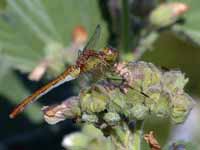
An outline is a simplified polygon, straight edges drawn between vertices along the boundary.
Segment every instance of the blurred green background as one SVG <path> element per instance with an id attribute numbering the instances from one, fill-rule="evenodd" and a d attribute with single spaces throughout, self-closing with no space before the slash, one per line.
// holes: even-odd
<path id="1" fill-rule="evenodd" d="M 189 9 L 186 13 L 174 22 L 162 30 L 155 28 L 150 28 L 151 24 L 148 19 L 150 12 L 166 0 L 60 0 L 55 1 L 43 0 L 1 0 L 0 21 L 0 91 L 1 115 L 0 120 L 1 124 L 0 133 L 0 149 L 5 150 L 10 149 L 14 150 L 21 149 L 61 149 L 61 142 L 64 135 L 75 130 L 80 130 L 68 120 L 53 126 L 48 125 L 43 121 L 42 114 L 40 110 L 42 106 L 57 103 L 72 95 L 77 94 L 79 82 L 75 81 L 65 84 L 57 88 L 40 99 L 40 101 L 33 104 L 21 115 L 13 120 L 8 119 L 8 115 L 12 108 L 24 98 L 56 76 L 64 70 L 68 65 L 73 64 L 76 59 L 79 48 L 83 47 L 85 43 L 74 43 L 72 35 L 74 30 L 81 25 L 90 37 L 94 31 L 97 24 L 100 24 L 102 29 L 101 39 L 98 43 L 97 48 L 101 48 L 109 45 L 119 50 L 124 60 L 133 60 L 136 49 L 143 49 L 145 53 L 138 59 L 152 62 L 158 66 L 162 66 L 171 69 L 179 69 L 184 72 L 190 80 L 186 90 L 193 96 L 198 104 L 198 98 L 200 95 L 200 71 L 199 67 L 200 63 L 200 16 L 199 11 L 200 1 L 196 0 L 178 0 L 188 5 Z M 145 131 L 154 130 L 162 145 L 165 145 L 170 139 L 171 124 L 168 120 L 150 119 L 145 122 Z M 32 81 L 28 78 L 31 72 L 41 64 L 45 59 L 51 62 L 45 69 L 45 73 L 39 81 Z M 191 136 L 193 142 L 199 144 L 200 140 L 200 132 L 199 128 L 195 128 L 195 132 Z M 197 117 L 197 121 L 189 125 L 193 125 L 199 121 L 200 117 Z M 174 0 L 169 0 L 169 2 L 174 2 Z M 197 109 L 200 108 L 196 105 Z"/>

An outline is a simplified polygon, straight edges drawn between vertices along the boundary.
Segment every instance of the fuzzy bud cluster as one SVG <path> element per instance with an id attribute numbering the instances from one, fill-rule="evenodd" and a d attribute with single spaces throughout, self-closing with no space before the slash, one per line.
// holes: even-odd
<path id="1" fill-rule="evenodd" d="M 126 120 L 143 120 L 149 115 L 155 115 L 159 117 L 166 118 L 171 118 L 172 121 L 176 123 L 180 123 L 185 120 L 192 107 L 194 103 L 191 97 L 184 91 L 184 87 L 188 80 L 180 71 L 163 71 L 154 66 L 152 63 L 142 62 L 144 61 L 138 61 L 140 62 L 115 64 L 115 71 L 117 76 L 121 77 L 122 83 L 116 83 L 112 80 L 109 84 L 97 83 L 99 84 L 94 84 L 90 87 L 81 90 L 78 98 L 69 100 L 66 104 L 66 106 L 64 102 L 65 107 L 62 111 L 65 118 L 78 118 L 83 121 L 95 124 L 100 126 L 113 126 L 118 125 L 121 121 Z M 115 88 L 109 88 L 110 86 Z M 61 117 L 57 117 L 59 118 L 64 119 Z"/>

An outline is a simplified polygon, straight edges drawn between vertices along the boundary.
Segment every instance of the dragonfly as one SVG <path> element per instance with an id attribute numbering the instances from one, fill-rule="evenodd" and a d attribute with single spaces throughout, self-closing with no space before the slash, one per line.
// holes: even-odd
<path id="1" fill-rule="evenodd" d="M 95 51 L 94 48 L 98 40 L 99 40 L 101 29 L 100 25 L 97 25 L 95 31 L 84 48 L 83 47 L 83 51 L 80 52 L 78 57 L 74 65 L 67 67 L 65 71 L 56 78 L 51 81 L 44 86 L 35 91 L 33 94 L 24 99 L 21 103 L 17 105 L 9 115 L 10 118 L 14 118 L 20 113 L 30 104 L 34 102 L 47 93 L 53 89 L 64 83 L 68 82 L 75 79 L 84 74 L 89 73 L 96 73 L 96 75 L 100 76 L 110 68 L 114 66 L 115 63 L 118 59 L 119 55 L 118 51 L 112 48 L 106 47 L 98 51 Z"/>

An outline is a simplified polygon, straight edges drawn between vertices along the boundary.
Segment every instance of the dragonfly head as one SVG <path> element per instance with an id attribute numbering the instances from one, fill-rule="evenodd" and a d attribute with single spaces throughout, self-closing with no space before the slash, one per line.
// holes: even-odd
<path id="1" fill-rule="evenodd" d="M 103 51 L 104 57 L 107 62 L 112 63 L 117 61 L 119 56 L 119 52 L 115 49 L 113 48 L 107 47 L 103 49 Z"/>

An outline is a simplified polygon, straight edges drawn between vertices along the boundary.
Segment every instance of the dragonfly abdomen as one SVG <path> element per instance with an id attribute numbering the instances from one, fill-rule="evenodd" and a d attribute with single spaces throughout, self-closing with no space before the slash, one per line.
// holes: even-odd
<path id="1" fill-rule="evenodd" d="M 33 93 L 32 95 L 26 98 L 18 105 L 15 108 L 10 114 L 10 118 L 13 118 L 25 109 L 26 106 L 31 103 L 37 100 L 45 94 L 47 93 L 56 87 L 64 83 L 74 79 L 77 78 L 80 73 L 80 69 L 75 66 L 71 66 L 66 70 L 59 76 L 55 79 L 51 81 L 47 84 Z"/>

